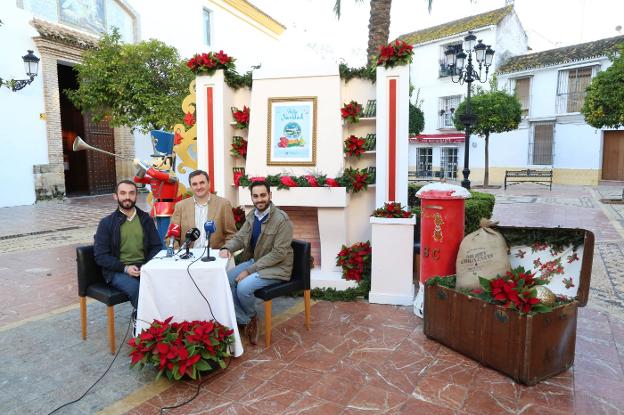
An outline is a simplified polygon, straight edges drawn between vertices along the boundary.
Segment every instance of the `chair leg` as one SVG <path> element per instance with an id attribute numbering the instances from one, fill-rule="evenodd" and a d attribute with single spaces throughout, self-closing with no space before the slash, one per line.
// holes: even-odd
<path id="1" fill-rule="evenodd" d="M 309 289 L 305 290 L 304 291 L 304 295 L 305 317 L 305 323 L 307 330 L 310 330 L 311 321 L 311 308 L 310 299 L 311 294 Z"/>
<path id="2" fill-rule="evenodd" d="M 115 338 L 115 329 L 114 310 L 114 306 L 108 306 L 107 308 L 108 320 L 108 331 L 110 347 L 111 354 L 115 354 L 116 345 Z"/>
<path id="3" fill-rule="evenodd" d="M 82 339 L 86 341 L 87 335 L 87 327 L 86 322 L 87 318 L 86 301 L 86 297 L 84 296 L 80 296 L 80 305 L 81 325 L 81 329 Z"/>
<path id="4" fill-rule="evenodd" d="M 265 308 L 265 347 L 269 347 L 271 342 L 271 332 L 272 326 L 271 328 L 272 316 L 272 300 L 269 300 L 264 302 Z"/>

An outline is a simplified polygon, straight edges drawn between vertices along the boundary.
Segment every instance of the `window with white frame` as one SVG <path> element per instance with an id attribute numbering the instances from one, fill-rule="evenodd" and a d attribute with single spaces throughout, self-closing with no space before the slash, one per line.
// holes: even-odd
<path id="1" fill-rule="evenodd" d="M 554 157 L 553 146 L 554 148 L 554 122 L 535 122 L 532 126 L 529 145 L 529 164 L 536 165 L 552 165 Z"/>
<path id="2" fill-rule="evenodd" d="M 580 112 L 583 106 L 586 93 L 586 89 L 597 72 L 599 66 L 589 66 L 559 71 L 558 76 L 557 99 L 557 114 Z"/>
<path id="3" fill-rule="evenodd" d="M 462 49 L 462 42 L 457 42 L 459 43 L 448 44 L 440 47 L 440 67 L 439 76 L 440 78 L 454 75 L 453 69 L 446 64 L 446 60 L 445 53 L 449 47 L 453 49 L 457 55 Z"/>
<path id="4" fill-rule="evenodd" d="M 211 10 L 204 8 L 203 11 L 204 41 L 207 46 L 212 46 L 213 39 L 212 38 L 212 29 L 213 23 L 212 21 L 213 15 Z"/>
<path id="5" fill-rule="evenodd" d="M 457 147 L 441 147 L 441 177 L 449 179 L 454 179 L 457 177 L 458 157 L 458 151 Z"/>
<path id="6" fill-rule="evenodd" d="M 432 178 L 432 156 L 433 152 L 431 147 L 418 147 L 417 150 L 417 161 L 416 176 L 423 178 Z"/>
<path id="7" fill-rule="evenodd" d="M 453 115 L 461 100 L 461 95 L 443 97 L 439 99 L 439 128 L 454 128 Z"/>
<path id="8" fill-rule="evenodd" d="M 524 78 L 520 78 L 514 79 L 514 88 L 513 93 L 520 103 L 522 112 L 522 117 L 527 117 L 529 113 L 530 95 L 530 91 L 531 79 L 529 76 Z"/>

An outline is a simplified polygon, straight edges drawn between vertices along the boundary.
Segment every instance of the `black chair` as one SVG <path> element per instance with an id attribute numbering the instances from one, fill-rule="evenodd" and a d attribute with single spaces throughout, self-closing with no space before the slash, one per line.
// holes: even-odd
<path id="1" fill-rule="evenodd" d="M 86 340 L 87 335 L 86 324 L 87 319 L 86 298 L 87 296 L 95 299 L 107 305 L 108 325 L 108 332 L 110 348 L 111 353 L 114 354 L 116 349 L 115 336 L 114 305 L 130 301 L 126 294 L 108 285 L 103 278 L 101 268 L 95 263 L 93 251 L 93 245 L 76 247 L 78 290 L 80 298 L 81 325 L 82 331 L 82 339 Z"/>
<path id="2" fill-rule="evenodd" d="M 293 268 L 290 281 L 285 281 L 268 286 L 255 291 L 254 295 L 264 301 L 265 309 L 265 344 L 267 348 L 270 344 L 271 340 L 271 329 L 272 299 L 299 291 L 304 290 L 305 320 L 306 329 L 310 330 L 310 284 L 311 262 L 311 243 L 298 240 L 292 240 L 292 246 L 294 255 Z"/>

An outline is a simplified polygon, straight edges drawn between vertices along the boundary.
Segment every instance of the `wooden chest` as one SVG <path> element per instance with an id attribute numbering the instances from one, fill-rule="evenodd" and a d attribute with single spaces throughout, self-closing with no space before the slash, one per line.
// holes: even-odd
<path id="1" fill-rule="evenodd" d="M 502 373 L 523 384 L 532 385 L 566 370 L 574 363 L 577 320 L 577 307 L 586 305 L 588 298 L 594 247 L 594 234 L 584 230 L 584 236 L 578 290 L 575 301 L 558 307 L 547 313 L 530 315 L 522 315 L 516 311 L 492 304 L 439 285 L 425 285 L 424 324 L 424 332 L 427 337 L 437 341 L 452 349 Z M 531 228 L 543 231 L 548 229 L 542 228 Z M 557 227 L 553 232 L 562 229 Z M 514 228 L 508 227 L 501 230 Z"/>

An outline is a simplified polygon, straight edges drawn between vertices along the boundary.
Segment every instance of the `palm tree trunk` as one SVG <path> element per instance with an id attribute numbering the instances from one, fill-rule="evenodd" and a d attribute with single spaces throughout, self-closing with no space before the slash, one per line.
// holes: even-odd
<path id="1" fill-rule="evenodd" d="M 484 180 L 484 188 L 487 188 L 489 183 L 489 133 L 485 133 L 485 159 Z"/>
<path id="2" fill-rule="evenodd" d="M 390 23 L 390 15 L 392 0 L 371 0 L 370 5 L 371 9 L 369 23 L 369 36 L 367 54 L 368 62 L 374 64 L 374 57 L 378 55 L 378 51 L 381 46 L 385 46 L 388 42 Z"/>

